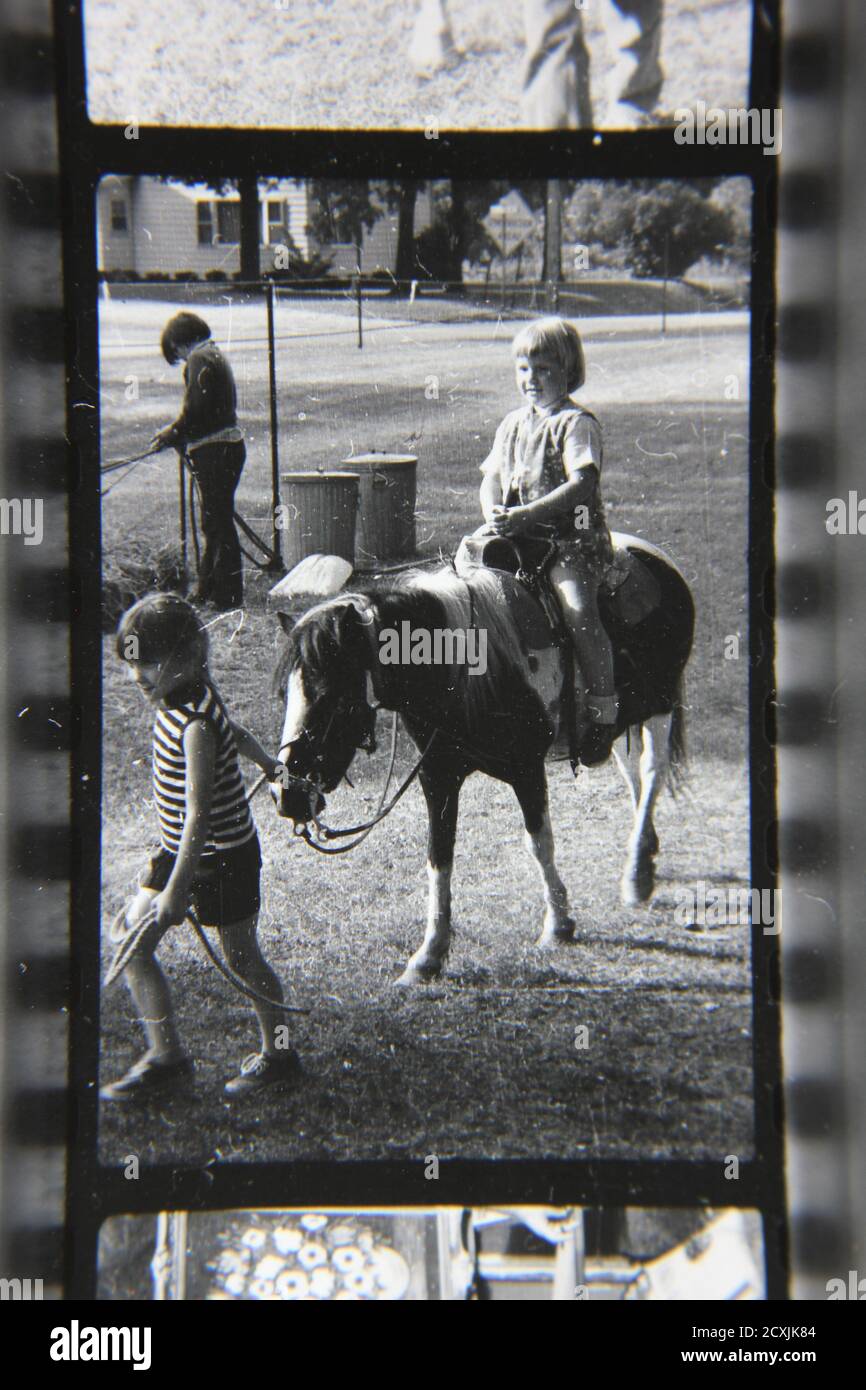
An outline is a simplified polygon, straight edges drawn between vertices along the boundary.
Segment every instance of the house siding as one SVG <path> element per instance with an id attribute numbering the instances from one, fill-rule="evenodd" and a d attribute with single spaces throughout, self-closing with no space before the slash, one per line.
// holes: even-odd
<path id="1" fill-rule="evenodd" d="M 131 271 L 143 276 L 153 272 L 172 274 L 189 271 L 202 276 L 215 269 L 230 275 L 240 270 L 240 250 L 238 244 L 201 245 L 198 241 L 198 203 L 204 201 L 215 203 L 224 197 L 203 185 L 185 186 L 148 177 L 110 176 L 102 179 L 97 194 L 98 266 L 103 271 Z M 307 185 L 301 181 L 281 181 L 275 189 L 261 188 L 262 235 L 261 260 L 263 271 L 273 267 L 276 246 L 265 244 L 268 233 L 267 202 L 280 200 L 285 208 L 287 229 L 294 245 L 305 257 L 311 251 L 308 233 L 309 201 Z M 126 211 L 127 231 L 112 229 L 112 204 L 122 202 Z M 238 203 L 238 195 L 227 194 L 224 200 Z"/>
<path id="2" fill-rule="evenodd" d="M 99 270 L 110 272 L 159 273 L 171 275 L 189 271 L 200 277 L 217 269 L 230 276 L 240 270 L 240 250 L 238 244 L 199 245 L 197 204 L 204 200 L 214 203 L 223 198 L 205 185 L 187 186 L 150 177 L 104 176 L 97 191 L 97 237 Z M 308 229 L 310 218 L 310 185 L 304 180 L 281 180 L 272 188 L 261 185 L 261 271 L 272 270 L 280 241 L 269 242 L 268 202 L 281 202 L 284 209 L 284 223 L 295 249 L 307 259 L 318 250 L 332 257 L 332 273 L 351 274 L 355 269 L 355 248 L 347 245 L 317 246 Z M 396 213 L 386 213 L 363 237 L 362 270 L 365 274 L 396 269 L 398 219 Z M 430 195 L 422 189 L 416 202 L 415 234 L 429 227 L 433 216 Z M 126 231 L 112 227 L 112 204 L 123 205 L 126 216 Z M 227 194 L 224 200 L 238 203 L 238 194 Z M 212 220 L 216 230 L 216 211 Z"/>

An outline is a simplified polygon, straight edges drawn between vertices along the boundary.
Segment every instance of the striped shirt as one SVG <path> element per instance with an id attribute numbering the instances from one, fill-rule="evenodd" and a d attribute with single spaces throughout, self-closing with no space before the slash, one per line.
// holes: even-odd
<path id="1" fill-rule="evenodd" d="M 199 719 L 209 724 L 216 736 L 216 756 L 208 835 L 202 854 L 211 854 L 244 844 L 255 836 L 256 830 L 245 794 L 233 732 L 227 718 L 209 686 L 202 683 L 173 693 L 174 704 L 169 708 L 158 710 L 153 730 L 153 783 L 163 848 L 174 854 L 178 852 L 186 818 L 186 757 L 183 746 L 183 735 L 191 723 Z"/>

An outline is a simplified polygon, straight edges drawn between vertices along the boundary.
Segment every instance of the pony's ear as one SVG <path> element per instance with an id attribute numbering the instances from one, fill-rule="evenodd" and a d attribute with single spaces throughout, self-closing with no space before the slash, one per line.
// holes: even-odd
<path id="1" fill-rule="evenodd" d="M 336 631 L 340 642 L 356 653 L 362 660 L 366 656 L 369 626 L 372 621 L 372 610 L 360 609 L 356 603 L 348 602 L 338 610 Z"/>
<path id="2" fill-rule="evenodd" d="M 295 626 L 295 619 L 290 615 L 282 611 L 277 611 L 277 620 L 285 633 L 289 634 Z"/>

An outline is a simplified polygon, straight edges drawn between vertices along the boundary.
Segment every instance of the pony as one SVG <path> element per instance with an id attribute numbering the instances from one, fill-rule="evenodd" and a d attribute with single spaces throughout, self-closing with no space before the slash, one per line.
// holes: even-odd
<path id="1" fill-rule="evenodd" d="M 540 871 L 545 906 L 539 944 L 546 947 L 572 940 L 575 930 L 566 890 L 556 866 L 544 762 L 566 733 L 569 699 L 573 700 L 581 728 L 585 692 L 577 675 L 569 697 L 570 657 L 564 656 L 544 607 L 521 580 L 499 569 L 446 566 L 434 572 L 412 571 L 400 578 L 341 593 L 307 611 L 294 626 L 281 614 L 288 639 L 274 677 L 285 710 L 279 759 L 285 774 L 270 785 L 278 812 L 301 828 L 316 820 L 359 749 L 373 749 L 375 718 L 370 691 L 380 707 L 397 712 L 422 757 L 418 774 L 428 813 L 428 909 L 425 935 L 397 983 L 425 983 L 441 975 L 450 944 L 452 867 L 460 792 L 465 779 L 476 770 L 511 785 L 521 808 L 528 847 Z M 665 553 L 644 540 L 613 533 L 615 553 L 645 600 L 629 609 L 613 595 L 600 599 L 600 613 L 612 639 L 619 707 L 615 756 L 629 789 L 634 817 L 621 880 L 622 899 L 629 906 L 647 901 L 653 892 L 658 844 L 652 811 L 668 775 L 681 771 L 685 756 L 683 680 L 694 631 L 694 607 L 687 581 Z M 484 670 L 465 661 L 470 642 L 439 642 L 437 664 L 424 664 L 425 634 L 467 635 L 484 635 Z M 393 661 L 393 636 L 401 633 L 415 643 L 400 661 Z"/>

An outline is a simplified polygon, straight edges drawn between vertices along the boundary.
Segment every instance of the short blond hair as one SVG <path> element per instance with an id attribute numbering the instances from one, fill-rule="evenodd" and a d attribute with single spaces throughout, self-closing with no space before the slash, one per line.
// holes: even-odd
<path id="1" fill-rule="evenodd" d="M 551 357 L 558 362 L 566 373 L 567 389 L 570 395 L 584 384 L 586 372 L 583 349 L 579 333 L 573 324 L 559 317 L 550 316 L 535 320 L 524 327 L 517 333 L 512 343 L 512 353 L 514 357 L 523 356 L 530 358 L 543 355 Z"/>

